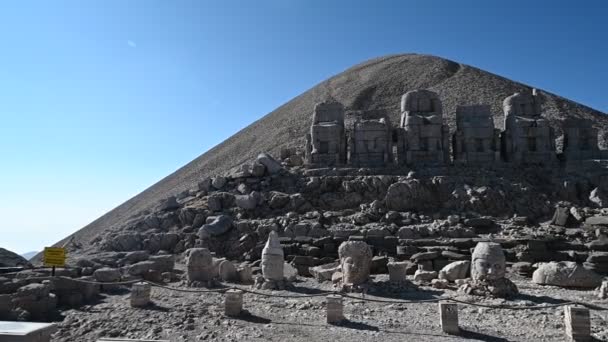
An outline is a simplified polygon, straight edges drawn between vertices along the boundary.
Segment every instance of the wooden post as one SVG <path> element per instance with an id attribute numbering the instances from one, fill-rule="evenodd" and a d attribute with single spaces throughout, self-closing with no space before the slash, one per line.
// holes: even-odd
<path id="1" fill-rule="evenodd" d="M 438 308 L 439 308 L 440 323 L 441 325 L 442 331 L 448 334 L 459 334 L 460 332 L 458 321 L 458 308 L 456 303 L 439 302 Z"/>
<path id="2" fill-rule="evenodd" d="M 338 295 L 328 295 L 326 298 L 327 304 L 326 311 L 326 317 L 327 323 L 333 324 L 338 323 L 344 320 L 343 309 L 343 300 L 342 296 Z"/>
<path id="3" fill-rule="evenodd" d="M 569 305 L 564 307 L 564 315 L 565 331 L 568 341 L 591 341 L 590 316 L 589 310 L 587 308 L 579 306 L 571 306 Z"/>
<path id="4" fill-rule="evenodd" d="M 225 315 L 228 316 L 235 317 L 240 315 L 242 311 L 243 301 L 243 291 L 239 290 L 232 289 L 227 291 L 225 297 Z"/>

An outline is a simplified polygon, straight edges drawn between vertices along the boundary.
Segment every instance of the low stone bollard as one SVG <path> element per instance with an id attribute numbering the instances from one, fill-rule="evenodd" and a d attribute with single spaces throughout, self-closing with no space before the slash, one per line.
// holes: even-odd
<path id="1" fill-rule="evenodd" d="M 406 281 L 406 272 L 408 264 L 407 262 L 389 262 L 387 265 L 389 273 L 389 281 L 395 283 L 402 283 Z"/>
<path id="2" fill-rule="evenodd" d="M 342 296 L 338 295 L 329 295 L 326 297 L 327 305 L 327 323 L 333 324 L 338 323 L 344 320 L 343 309 L 343 300 Z"/>
<path id="3" fill-rule="evenodd" d="M 564 315 L 565 331 L 568 341 L 591 341 L 590 316 L 589 310 L 586 308 L 578 306 L 564 306 Z"/>
<path id="4" fill-rule="evenodd" d="M 440 322 L 442 331 L 448 334 L 459 334 L 460 332 L 458 321 L 458 308 L 456 303 L 439 302 L 439 310 Z"/>
<path id="5" fill-rule="evenodd" d="M 144 307 L 150 303 L 151 289 L 151 285 L 145 282 L 139 282 L 132 285 L 130 299 L 130 303 L 132 307 Z"/>
<path id="6" fill-rule="evenodd" d="M 233 290 L 235 289 L 226 291 L 225 298 L 225 315 L 233 317 L 240 315 L 242 311 L 243 301 L 243 291 L 239 290 Z"/>

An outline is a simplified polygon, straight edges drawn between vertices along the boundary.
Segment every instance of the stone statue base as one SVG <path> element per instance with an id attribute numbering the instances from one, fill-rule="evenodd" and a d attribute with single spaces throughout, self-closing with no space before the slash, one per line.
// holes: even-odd
<path id="1" fill-rule="evenodd" d="M 458 291 L 470 295 L 506 298 L 519 294 L 517 287 L 513 282 L 506 278 L 502 278 L 495 280 L 481 280 L 471 281 L 468 283 L 461 286 Z"/>
<path id="2" fill-rule="evenodd" d="M 199 288 L 215 288 L 220 286 L 221 284 L 218 280 L 212 279 L 214 280 L 204 281 L 192 281 L 188 283 L 189 288 L 190 287 Z"/>
<path id="3" fill-rule="evenodd" d="M 289 281 L 285 280 L 279 281 L 267 280 L 260 276 L 255 279 L 253 287 L 257 289 L 270 290 L 284 290 L 292 285 Z"/>

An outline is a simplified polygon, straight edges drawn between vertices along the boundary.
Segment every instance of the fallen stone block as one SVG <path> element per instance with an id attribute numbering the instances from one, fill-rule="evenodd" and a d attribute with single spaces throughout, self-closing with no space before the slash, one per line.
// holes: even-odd
<path id="1" fill-rule="evenodd" d="M 601 285 L 603 277 L 594 272 L 586 269 L 581 265 L 574 262 L 562 261 L 564 262 L 557 262 L 541 263 L 537 270 L 533 274 L 532 279 L 534 283 L 544 285 L 551 285 L 565 287 L 596 288 Z"/>
<path id="2" fill-rule="evenodd" d="M 49 342 L 53 333 L 57 330 L 56 324 L 52 323 L 13 322 L 11 321 L 0 321 L 0 341 L 15 342 Z"/>

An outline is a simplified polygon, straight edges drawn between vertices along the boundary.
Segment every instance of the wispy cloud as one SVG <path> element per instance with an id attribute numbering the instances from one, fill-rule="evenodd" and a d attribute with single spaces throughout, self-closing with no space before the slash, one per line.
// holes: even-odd
<path id="1" fill-rule="evenodd" d="M 137 45 L 134 41 L 130 40 L 128 40 L 127 43 L 131 48 L 136 48 L 137 46 Z"/>

